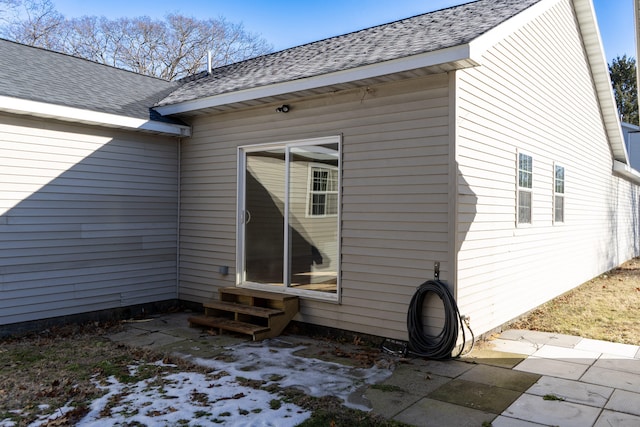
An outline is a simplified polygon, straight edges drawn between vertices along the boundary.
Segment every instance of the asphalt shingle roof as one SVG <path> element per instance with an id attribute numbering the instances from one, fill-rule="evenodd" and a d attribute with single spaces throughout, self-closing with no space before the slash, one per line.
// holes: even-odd
<path id="1" fill-rule="evenodd" d="M 480 0 L 458 6 L 436 11 L 289 49 L 214 69 L 211 74 L 188 81 L 157 104 L 157 106 L 169 105 L 232 92 L 312 77 L 411 56 L 466 44 L 541 0 Z"/>
<path id="2" fill-rule="evenodd" d="M 63 54 L 20 44 L 0 39 L 0 95 L 112 114 L 143 119 L 164 120 L 149 108 L 178 87 L 178 83 L 165 81 Z"/>

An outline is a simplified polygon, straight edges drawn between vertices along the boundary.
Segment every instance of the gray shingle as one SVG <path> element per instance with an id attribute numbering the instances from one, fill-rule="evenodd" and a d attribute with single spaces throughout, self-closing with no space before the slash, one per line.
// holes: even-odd
<path id="1" fill-rule="evenodd" d="M 41 102 L 137 118 L 158 120 L 159 116 L 149 108 L 178 87 L 178 83 L 170 82 L 107 66 L 67 55 L 28 46 L 0 39 L 0 95 Z"/>
<path id="2" fill-rule="evenodd" d="M 158 103 L 157 106 L 169 105 L 217 95 L 336 72 L 466 44 L 532 5 L 541 0 L 480 0 L 474 2 L 421 15 L 304 45 L 237 63 L 214 69 L 211 74 L 189 81 Z"/>

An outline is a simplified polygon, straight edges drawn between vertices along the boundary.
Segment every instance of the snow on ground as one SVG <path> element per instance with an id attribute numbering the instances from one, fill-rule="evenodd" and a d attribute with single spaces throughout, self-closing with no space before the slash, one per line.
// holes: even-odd
<path id="1" fill-rule="evenodd" d="M 157 426 L 173 425 L 192 426 L 241 426 L 260 427 L 275 426 L 280 427 L 295 426 L 310 417 L 311 413 L 293 404 L 282 402 L 277 394 L 240 385 L 236 378 L 265 381 L 264 386 L 276 384 L 282 387 L 293 386 L 312 396 L 337 396 L 348 406 L 363 410 L 368 410 L 362 399 L 362 390 L 366 385 L 379 382 L 391 375 L 391 370 L 374 367 L 368 369 L 356 368 L 294 355 L 305 346 L 292 346 L 284 341 L 271 340 L 258 343 L 248 343 L 226 349 L 224 360 L 191 359 L 191 361 L 212 369 L 208 374 L 185 372 L 170 373 L 133 383 L 121 383 L 113 377 L 98 385 L 108 393 L 91 403 L 90 412 L 76 425 L 83 427 L 114 425 L 136 425 Z M 73 409 L 66 406 L 59 409 L 52 415 L 32 423 L 30 427 L 38 427 Z M 130 366 L 131 374 L 135 375 L 138 366 Z M 5 420 L 0 420 L 0 426 L 12 426 Z"/>
<path id="2" fill-rule="evenodd" d="M 366 411 L 371 410 L 362 401 L 359 390 L 369 384 L 379 383 L 391 375 L 391 370 L 375 367 L 365 369 L 352 367 L 311 358 L 297 356 L 293 354 L 306 347 L 302 346 L 291 347 L 286 341 L 274 339 L 260 343 L 248 343 L 230 348 L 227 354 L 234 359 L 232 363 L 209 359 L 190 359 L 195 363 L 218 370 L 224 370 L 228 372 L 234 377 L 242 377 L 253 380 L 267 381 L 267 385 L 271 383 L 277 383 L 281 387 L 294 387 L 309 395 L 319 397 L 328 395 L 337 397 L 343 400 L 346 406 Z"/>

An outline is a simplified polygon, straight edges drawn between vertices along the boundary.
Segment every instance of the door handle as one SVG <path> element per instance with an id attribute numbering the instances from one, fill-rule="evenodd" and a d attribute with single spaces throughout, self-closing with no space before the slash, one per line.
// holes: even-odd
<path id="1" fill-rule="evenodd" d="M 248 225 L 251 220 L 251 214 L 249 210 L 245 210 L 244 217 L 244 223 Z"/>

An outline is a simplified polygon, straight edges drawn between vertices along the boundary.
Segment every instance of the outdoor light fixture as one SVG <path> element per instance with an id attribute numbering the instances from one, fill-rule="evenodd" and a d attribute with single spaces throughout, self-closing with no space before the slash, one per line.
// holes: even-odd
<path id="1" fill-rule="evenodd" d="M 280 107 L 276 108 L 276 112 L 285 113 L 286 113 L 290 111 L 290 106 L 285 104 Z"/>

